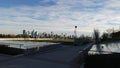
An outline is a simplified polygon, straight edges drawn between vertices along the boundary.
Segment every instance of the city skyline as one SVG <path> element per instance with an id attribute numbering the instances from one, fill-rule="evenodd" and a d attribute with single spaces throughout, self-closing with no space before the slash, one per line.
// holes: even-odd
<path id="1" fill-rule="evenodd" d="M 96 28 L 100 30 L 100 32 L 104 32 L 107 29 L 111 28 L 118 29 L 120 25 L 120 14 L 119 9 L 120 11 L 120 4 L 119 6 L 120 0 L 67 0 L 69 1 L 61 0 L 18 0 L 0 0 L 0 33 L 11 34 L 11 33 L 15 34 L 19 34 L 21 33 L 23 29 L 30 30 L 31 30 L 35 29 L 36 31 L 43 32 L 51 32 L 61 33 L 74 34 L 74 27 L 77 26 L 77 33 L 79 34 L 83 34 L 88 35 L 93 33 L 94 28 Z"/>

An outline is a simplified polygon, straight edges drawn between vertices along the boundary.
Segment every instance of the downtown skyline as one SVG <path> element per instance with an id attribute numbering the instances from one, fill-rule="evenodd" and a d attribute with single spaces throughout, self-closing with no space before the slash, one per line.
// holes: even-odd
<path id="1" fill-rule="evenodd" d="M 29 30 L 33 30 L 34 29 L 41 32 L 50 32 L 52 31 L 57 33 L 61 33 L 74 34 L 74 27 L 77 26 L 77 33 L 79 34 L 83 34 L 87 35 L 92 34 L 94 29 L 99 29 L 101 33 L 102 32 L 103 32 L 110 28 L 118 29 L 120 25 L 120 11 L 119 13 L 120 7 L 120 0 L 67 0 L 69 1 L 61 0 L 18 0 L 0 0 L 0 33 L 11 34 L 20 34 L 23 29 Z"/>

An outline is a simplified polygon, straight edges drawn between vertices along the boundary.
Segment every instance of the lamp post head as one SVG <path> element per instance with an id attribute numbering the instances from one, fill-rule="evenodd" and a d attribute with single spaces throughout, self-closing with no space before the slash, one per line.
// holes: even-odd
<path id="1" fill-rule="evenodd" d="M 77 28 L 77 26 L 74 27 Z"/>

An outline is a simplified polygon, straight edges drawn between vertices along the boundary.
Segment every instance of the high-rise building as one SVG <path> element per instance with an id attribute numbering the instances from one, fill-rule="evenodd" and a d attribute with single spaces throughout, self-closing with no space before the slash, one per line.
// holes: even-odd
<path id="1" fill-rule="evenodd" d="M 35 34 L 34 29 L 31 33 L 31 35 L 34 39 L 35 36 L 33 35 Z"/>
<path id="2" fill-rule="evenodd" d="M 23 37 L 27 36 L 26 35 L 26 30 L 23 30 Z"/>
<path id="3" fill-rule="evenodd" d="M 37 38 L 38 34 L 37 30 L 34 34 L 34 37 Z"/>
<path id="4" fill-rule="evenodd" d="M 31 35 L 30 31 L 27 31 L 27 35 L 31 36 L 29 35 Z"/>

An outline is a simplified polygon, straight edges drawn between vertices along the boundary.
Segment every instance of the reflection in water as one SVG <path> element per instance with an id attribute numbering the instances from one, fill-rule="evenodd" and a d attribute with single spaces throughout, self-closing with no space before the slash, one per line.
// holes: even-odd
<path id="1" fill-rule="evenodd" d="M 91 54 L 107 54 L 116 53 L 120 53 L 120 43 L 118 42 L 116 43 L 111 43 L 101 44 L 93 45 L 93 46 L 88 53 Z"/>
<path id="2" fill-rule="evenodd" d="M 96 50 L 100 55 L 102 52 L 102 48 L 103 48 L 105 47 L 99 44 L 96 44 Z"/>
<path id="3" fill-rule="evenodd" d="M 39 42 L 25 41 L 12 41 L 0 40 L 0 45 L 8 45 L 9 47 L 13 47 L 18 48 L 27 49 L 35 47 L 41 47 L 50 45 L 54 44 L 58 44 L 60 43 L 55 43 L 43 42 Z M 21 47 L 21 45 L 22 45 L 22 46 Z"/>

